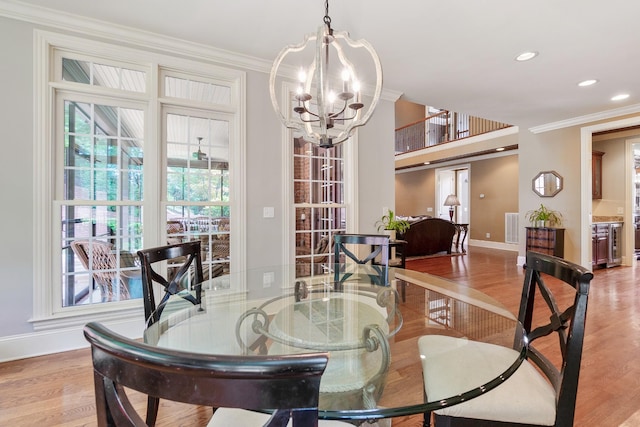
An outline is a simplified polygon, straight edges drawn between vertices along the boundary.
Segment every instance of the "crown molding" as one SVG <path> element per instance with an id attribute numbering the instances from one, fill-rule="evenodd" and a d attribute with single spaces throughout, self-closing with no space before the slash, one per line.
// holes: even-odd
<path id="1" fill-rule="evenodd" d="M 135 29 L 121 25 L 37 6 L 27 5 L 18 1 L 8 0 L 0 0 L 0 16 L 14 19 L 86 36 L 93 39 L 98 38 L 124 43 L 133 44 L 137 47 L 156 50 L 161 52 L 174 54 L 217 63 L 224 65 L 238 67 L 260 72 L 269 73 L 271 66 L 271 61 L 237 53 L 201 44 L 150 32 Z"/>
<path id="2" fill-rule="evenodd" d="M 0 0 L 0 16 L 6 17 L 69 32 L 81 34 L 91 38 L 101 38 L 117 42 L 134 44 L 139 47 L 190 57 L 199 61 L 203 60 L 264 73 L 270 73 L 272 61 L 254 57 L 176 38 L 169 37 L 164 35 L 135 29 L 128 27 L 78 15 L 59 11 L 43 7 L 29 5 L 13 0 Z M 381 99 L 392 102 L 398 101 L 403 92 L 383 88 Z M 287 70 L 287 75 L 294 76 L 295 70 Z"/>
<path id="3" fill-rule="evenodd" d="M 535 134 L 541 133 L 584 124 L 618 117 L 629 114 L 634 114 L 640 112 L 640 103 L 628 106 L 619 108 L 581 116 L 573 118 L 536 126 L 529 128 L 528 130 Z"/>

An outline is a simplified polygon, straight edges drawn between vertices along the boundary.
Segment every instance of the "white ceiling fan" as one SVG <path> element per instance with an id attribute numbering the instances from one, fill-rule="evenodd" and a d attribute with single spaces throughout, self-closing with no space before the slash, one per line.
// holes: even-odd
<path id="1" fill-rule="evenodd" d="M 228 166 L 228 161 L 224 159 L 210 158 L 207 153 L 206 153 L 201 150 L 201 145 L 202 137 L 198 137 L 198 150 L 192 153 L 194 159 L 201 161 L 208 162 L 210 169 L 224 170 L 228 170 L 229 164 Z"/>
<path id="2" fill-rule="evenodd" d="M 195 152 L 193 152 L 193 157 L 198 160 L 206 160 L 208 159 L 208 155 L 204 152 L 201 149 L 201 142 L 203 138 L 201 137 L 197 137 L 198 143 L 198 150 Z"/>

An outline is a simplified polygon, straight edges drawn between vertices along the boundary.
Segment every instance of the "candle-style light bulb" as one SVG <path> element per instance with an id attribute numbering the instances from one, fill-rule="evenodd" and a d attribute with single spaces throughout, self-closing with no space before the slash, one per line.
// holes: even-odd
<path id="1" fill-rule="evenodd" d="M 343 93 L 347 93 L 349 90 L 350 71 L 346 68 L 344 68 L 341 75 L 342 76 L 343 84 Z"/>
<path id="2" fill-rule="evenodd" d="M 332 104 L 334 103 L 336 99 L 336 95 L 335 92 L 331 91 L 328 94 L 327 98 L 330 104 Z"/>
<path id="3" fill-rule="evenodd" d="M 356 80 L 354 80 L 353 83 L 353 89 L 355 93 L 356 97 L 356 102 L 360 102 L 360 82 Z"/>
<path id="4" fill-rule="evenodd" d="M 306 73 L 302 67 L 301 67 L 298 73 L 298 76 L 299 82 L 304 83 L 306 82 Z"/>

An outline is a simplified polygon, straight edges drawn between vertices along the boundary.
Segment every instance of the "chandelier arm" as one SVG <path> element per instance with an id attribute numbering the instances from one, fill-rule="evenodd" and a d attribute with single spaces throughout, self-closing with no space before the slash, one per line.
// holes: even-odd
<path id="1" fill-rule="evenodd" d="M 308 114 L 317 118 L 319 118 L 319 115 L 314 113 L 306 108 L 306 106 L 303 106 L 304 110 L 304 112 L 302 113 L 300 113 L 300 117 L 302 120 L 302 114 Z"/>
<path id="2" fill-rule="evenodd" d="M 314 123 L 319 121 L 319 119 L 307 119 L 309 120 L 304 119 L 301 117 L 300 116 L 300 121 L 301 121 L 305 123 Z"/>
<path id="3" fill-rule="evenodd" d="M 334 119 L 345 111 L 347 106 L 347 101 L 344 101 L 344 104 L 341 110 L 337 112 L 333 113 L 329 113 L 329 118 L 333 118 Z M 342 120 L 341 118 L 340 120 Z"/>
<path id="4" fill-rule="evenodd" d="M 356 115 L 355 115 L 351 117 L 335 118 L 334 120 L 344 121 L 349 120 L 351 120 L 356 119 L 354 118 L 358 116 Z"/>

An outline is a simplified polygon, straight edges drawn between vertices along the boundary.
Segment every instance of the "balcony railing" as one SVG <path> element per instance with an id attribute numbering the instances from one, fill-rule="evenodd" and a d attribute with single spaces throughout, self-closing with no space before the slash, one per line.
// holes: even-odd
<path id="1" fill-rule="evenodd" d="M 395 150 L 396 154 L 403 153 L 454 141 L 510 127 L 512 125 L 463 114 L 444 110 L 419 121 L 396 129 L 395 134 Z"/>

